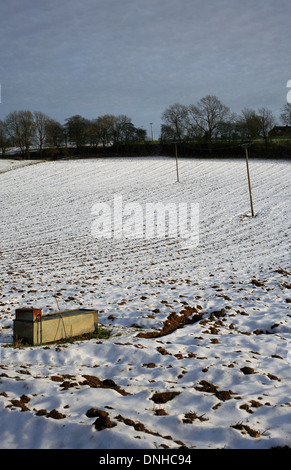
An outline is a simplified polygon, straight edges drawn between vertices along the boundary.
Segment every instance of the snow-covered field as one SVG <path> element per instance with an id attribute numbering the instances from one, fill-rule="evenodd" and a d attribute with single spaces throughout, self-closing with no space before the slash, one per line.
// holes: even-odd
<path id="1" fill-rule="evenodd" d="M 1 223 L 0 228 L 0 448 L 21 448 L 178 449 L 182 447 L 204 449 L 256 449 L 291 446 L 291 392 L 290 197 L 290 162 L 283 161 L 250 161 L 255 217 L 251 218 L 245 160 L 180 160 L 179 165 L 180 184 L 176 182 L 175 159 L 152 158 L 106 159 L 47 162 L 27 165 L 0 160 Z M 114 195 L 122 196 L 124 203 L 170 202 L 199 204 L 199 246 L 189 246 L 180 238 L 129 239 L 124 237 L 103 239 L 92 236 L 92 227 L 97 215 L 91 212 L 96 203 L 113 201 Z M 35 306 L 47 313 L 58 310 L 55 295 L 62 310 L 79 307 L 98 309 L 100 325 L 112 331 L 109 339 L 95 339 L 69 344 L 55 344 L 32 347 L 12 347 L 14 310 L 20 306 Z M 165 322 L 174 318 L 182 320 L 187 312 L 190 322 L 166 335 Z M 156 337 L 146 337 L 156 331 Z"/>

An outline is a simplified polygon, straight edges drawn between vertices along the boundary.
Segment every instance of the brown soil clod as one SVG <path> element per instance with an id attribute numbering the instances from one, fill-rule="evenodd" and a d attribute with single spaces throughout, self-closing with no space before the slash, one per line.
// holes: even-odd
<path id="1" fill-rule="evenodd" d="M 103 415 L 104 416 L 108 415 L 108 413 L 104 411 L 100 410 L 96 408 L 91 408 L 85 413 L 88 418 L 94 418 L 99 417 Z"/>
<path id="2" fill-rule="evenodd" d="M 103 410 L 94 409 L 94 413 L 97 418 L 94 423 L 94 426 L 97 431 L 101 431 L 105 429 L 109 429 L 112 428 L 117 425 L 116 423 L 111 421 L 109 417 L 108 413 Z M 87 413 L 90 411 L 89 409 Z"/>
<path id="3" fill-rule="evenodd" d="M 241 424 L 243 423 L 238 423 L 238 424 L 230 426 L 231 428 L 239 430 L 243 432 L 244 434 L 245 432 L 248 434 L 252 437 L 254 438 L 258 438 L 260 435 L 259 431 L 255 430 L 251 428 L 247 425 Z"/>
<path id="4" fill-rule="evenodd" d="M 262 287 L 264 286 L 264 282 L 262 281 L 258 281 L 258 280 L 254 278 L 255 279 L 252 279 L 251 283 L 257 287 Z"/>
<path id="5" fill-rule="evenodd" d="M 190 412 L 186 413 L 183 419 L 183 423 L 187 423 L 191 424 L 192 423 L 197 419 L 202 422 L 203 421 L 207 421 L 208 419 L 209 418 L 204 418 L 204 414 L 199 416 L 195 413 L 197 412 Z"/>
<path id="6" fill-rule="evenodd" d="M 167 392 L 155 392 L 150 399 L 155 403 L 158 404 L 165 403 L 171 400 L 181 393 L 182 392 L 176 391 L 172 391 Z"/>
<path id="7" fill-rule="evenodd" d="M 218 390 L 219 387 L 213 384 L 206 381 L 207 380 L 204 380 L 200 381 L 198 386 L 195 387 L 196 390 L 209 393 L 213 393 L 219 400 L 223 401 L 230 400 L 232 397 L 233 392 L 230 390 Z"/>
<path id="8" fill-rule="evenodd" d="M 28 409 L 27 404 L 30 400 L 30 399 L 28 396 L 24 395 L 22 395 L 19 400 L 15 399 L 12 399 L 11 401 L 11 405 L 8 405 L 8 407 L 12 407 L 13 406 L 17 407 L 21 409 L 21 411 L 29 411 L 29 407 Z"/>
<path id="9" fill-rule="evenodd" d="M 47 412 L 47 416 L 48 418 L 59 419 L 63 419 L 67 416 L 63 414 L 58 411 L 59 410 L 54 409 L 52 410 L 48 413 Z"/>
<path id="10" fill-rule="evenodd" d="M 62 419 L 66 418 L 66 415 L 63 414 L 58 411 L 59 410 L 54 409 L 49 412 L 45 409 L 41 409 L 35 412 L 36 416 L 45 416 L 49 418 L 56 419 Z"/>
<path id="11" fill-rule="evenodd" d="M 171 313 L 167 318 L 164 323 L 163 328 L 159 331 L 155 331 L 143 333 L 143 332 L 139 333 L 136 337 L 147 338 L 156 338 L 165 336 L 170 334 L 179 328 L 181 328 L 186 325 L 195 323 L 201 320 L 203 316 L 203 313 L 198 313 L 199 309 L 195 307 L 187 306 L 180 312 L 180 315 L 175 313 Z"/>
<path id="12" fill-rule="evenodd" d="M 112 389 L 124 396 L 130 395 L 130 393 L 120 388 L 114 381 L 110 379 L 100 380 L 98 377 L 90 375 L 82 375 L 85 379 L 85 381 L 81 382 L 80 385 L 88 385 L 93 388 L 107 388 Z"/>
<path id="13" fill-rule="evenodd" d="M 240 369 L 245 375 L 254 374 L 255 372 L 253 368 L 246 366 L 244 367 L 243 367 Z"/>

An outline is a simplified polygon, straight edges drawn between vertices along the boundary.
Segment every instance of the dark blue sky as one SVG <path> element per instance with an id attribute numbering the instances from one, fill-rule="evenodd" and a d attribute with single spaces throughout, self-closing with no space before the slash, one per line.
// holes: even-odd
<path id="1" fill-rule="evenodd" d="M 4 118 L 10 111 L 26 109 L 42 111 L 62 123 L 68 117 L 78 114 L 90 119 L 106 114 L 125 114 L 132 118 L 134 125 L 145 128 L 150 135 L 150 121 L 156 133 L 160 132 L 161 113 L 172 103 L 193 104 L 207 94 L 215 95 L 234 112 L 240 113 L 244 107 L 256 109 L 263 107 L 271 109 L 277 117 L 286 102 L 287 89 L 286 85 L 291 76 L 291 56 L 290 52 L 291 34 L 291 0 L 76 0 L 2 0 L 0 7 L 0 76 L 1 92 L 0 119 Z"/>

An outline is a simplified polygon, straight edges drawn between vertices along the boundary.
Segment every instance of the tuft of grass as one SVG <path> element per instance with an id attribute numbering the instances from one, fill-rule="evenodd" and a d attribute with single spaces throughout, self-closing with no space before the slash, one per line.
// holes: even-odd
<path id="1" fill-rule="evenodd" d="M 55 342 L 54 344 L 64 344 L 68 343 L 72 344 L 79 341 L 91 340 L 92 339 L 108 339 L 112 332 L 104 328 L 99 328 L 93 332 L 80 335 L 77 336 L 64 338 Z"/>
<path id="2" fill-rule="evenodd" d="M 108 339 L 111 335 L 111 331 L 104 328 L 99 328 L 93 332 L 80 335 L 72 337 L 67 337 L 51 343 L 42 343 L 36 346 L 50 345 L 55 344 L 57 345 L 72 344 L 76 342 L 84 341 L 94 339 L 104 340 Z M 13 343 L 7 343 L 2 346 L 7 347 L 19 348 L 30 347 L 34 346 L 30 344 L 25 342 L 24 343 L 22 339 L 14 341 Z"/>

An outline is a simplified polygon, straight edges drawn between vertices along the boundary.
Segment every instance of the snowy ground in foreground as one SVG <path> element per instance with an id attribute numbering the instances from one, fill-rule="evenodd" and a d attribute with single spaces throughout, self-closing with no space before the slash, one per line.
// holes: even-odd
<path id="1" fill-rule="evenodd" d="M 291 416 L 290 225 L 290 163 L 282 161 L 250 161 L 255 217 L 251 219 L 245 164 L 244 160 L 183 160 L 179 161 L 180 183 L 176 183 L 175 159 L 166 158 L 138 158 L 134 159 L 105 159 L 50 162 L 26 166 L 0 160 L 1 223 L 0 228 L 0 448 L 100 448 L 104 449 L 209 448 L 268 448 L 276 446 L 291 446 Z M 92 211 L 93 204 L 111 201 L 116 194 L 122 195 L 124 202 L 176 202 L 200 203 L 200 240 L 197 247 L 188 247 L 179 239 L 130 240 L 126 239 L 101 240 L 93 237 L 91 231 L 95 217 Z M 36 306 L 46 312 L 57 311 L 56 294 L 62 310 L 79 307 L 98 309 L 100 323 L 113 331 L 109 340 L 92 340 L 72 344 L 17 348 L 11 347 L 14 312 L 18 306 Z M 173 312 L 180 314 L 188 305 L 204 315 L 201 320 L 178 329 L 171 334 L 153 339 L 137 337 L 139 333 L 162 329 L 164 320 Z M 85 414 L 92 408 L 106 411 L 113 427 L 99 431 L 94 424 L 98 419 Z M 164 403 L 155 401 L 155 392 L 178 392 L 162 396 Z"/>

